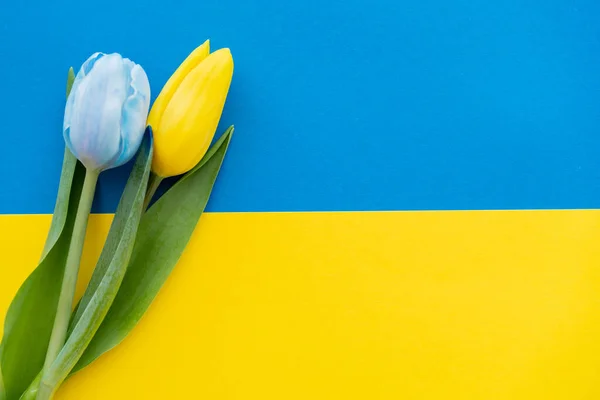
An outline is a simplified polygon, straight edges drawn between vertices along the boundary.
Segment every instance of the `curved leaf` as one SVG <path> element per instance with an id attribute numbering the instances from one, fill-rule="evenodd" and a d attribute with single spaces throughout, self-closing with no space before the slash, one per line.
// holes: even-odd
<path id="1" fill-rule="evenodd" d="M 81 356 L 97 330 L 116 296 L 128 266 L 143 210 L 145 196 L 152 159 L 152 136 L 150 132 L 145 138 L 119 204 L 118 210 L 111 226 L 111 241 L 116 243 L 116 249 L 109 245 L 110 259 L 106 256 L 100 260 L 107 264 L 96 266 L 94 284 L 87 287 L 85 300 L 80 303 L 73 327 L 63 348 L 49 370 L 45 371 L 39 389 L 52 393 L 67 376 Z"/>
<path id="2" fill-rule="evenodd" d="M 128 268 L 118 293 L 108 313 L 94 337 L 72 372 L 78 371 L 121 342 L 136 325 L 152 302 L 182 254 L 207 203 L 231 138 L 233 128 L 229 128 L 225 134 L 218 140 L 195 168 L 189 172 L 166 193 L 142 216 L 134 249 Z"/>
<path id="3" fill-rule="evenodd" d="M 70 194 L 67 187 L 62 188 L 63 182 L 67 183 L 68 181 L 72 180 L 73 172 L 77 165 L 77 159 L 73 156 L 66 146 L 65 149 L 58 193 L 52 220 L 48 235 L 42 253 L 42 259 L 46 256 L 49 251 L 54 245 L 58 239 L 66 222 L 67 214 L 68 201 Z M 66 90 L 66 97 L 68 97 L 74 81 L 75 77 L 73 68 L 71 67 L 68 72 Z M 84 168 L 80 164 L 79 169 Z"/>
<path id="4" fill-rule="evenodd" d="M 141 185 L 146 190 L 152 157 L 152 130 L 148 127 L 149 134 L 142 144 L 140 153 L 133 168 L 116 211 L 107 237 L 89 283 L 71 318 L 68 335 L 69 337 L 77 324 L 100 284 L 104 280 L 110 265 L 123 241 L 137 234 L 137 229 L 142 212 L 141 206 L 138 214 L 137 199 Z M 135 224 L 135 232 L 130 231 L 133 226 L 132 217 L 137 217 Z M 144 192 L 142 192 L 142 202 L 144 196 Z M 126 262 L 123 268 L 127 268 Z"/>
<path id="5" fill-rule="evenodd" d="M 18 399 L 30 382 L 42 368 L 54 320 L 69 245 L 71 238 L 75 214 L 81 193 L 85 173 L 84 168 L 66 148 L 63 163 L 57 199 L 51 225 L 39 265 L 20 287 L 7 312 L 0 354 L 0 362 L 6 398 L 8 400 Z M 71 68 L 68 75 L 67 90 L 70 90 L 74 76 Z"/>

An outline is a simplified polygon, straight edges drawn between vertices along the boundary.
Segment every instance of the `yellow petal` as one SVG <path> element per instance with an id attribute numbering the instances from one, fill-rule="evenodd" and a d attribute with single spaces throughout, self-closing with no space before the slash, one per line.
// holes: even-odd
<path id="1" fill-rule="evenodd" d="M 148 118 L 148 125 L 150 125 L 154 128 L 157 128 L 160 123 L 160 119 L 171 98 L 181 83 L 189 73 L 205 59 L 207 58 L 210 52 L 210 41 L 206 40 L 203 44 L 196 48 L 183 62 L 169 79 L 158 96 L 153 105 Z"/>
<path id="2" fill-rule="evenodd" d="M 231 82 L 233 71 L 233 60 L 229 49 L 220 49 L 210 55 L 188 74 L 178 87 L 164 111 L 156 130 L 153 166 L 153 171 L 163 177 L 179 175 L 186 172 L 196 165 L 206 152 L 211 142 L 217 127 Z"/>

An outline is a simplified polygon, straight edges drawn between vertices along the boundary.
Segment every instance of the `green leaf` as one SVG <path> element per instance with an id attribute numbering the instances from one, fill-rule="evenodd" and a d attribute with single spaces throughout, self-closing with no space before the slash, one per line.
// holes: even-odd
<path id="1" fill-rule="evenodd" d="M 94 336 L 115 298 L 127 269 L 134 245 L 143 210 L 144 202 L 152 160 L 152 136 L 149 128 L 130 176 L 121 199 L 109 233 L 108 244 L 103 251 L 104 257 L 100 258 L 93 275 L 92 282 L 88 287 L 84 296 L 73 319 L 73 323 L 67 341 L 48 371 L 45 371 L 40 385 L 40 392 L 45 391 L 49 394 L 56 390 L 75 365 Z"/>
<path id="2" fill-rule="evenodd" d="M 123 241 L 134 239 L 142 212 L 142 205 L 138 213 L 137 198 L 140 194 L 142 183 L 146 191 L 152 156 L 152 132 L 149 126 L 149 134 L 142 145 L 140 153 L 133 168 L 118 206 L 105 243 L 89 283 L 71 318 L 68 334 L 70 336 L 92 298 L 103 281 L 112 262 Z M 135 224 L 135 231 L 131 231 L 134 216 L 139 220 Z M 141 192 L 143 202 L 145 192 Z M 145 181 L 139 181 L 145 175 Z M 124 263 L 123 268 L 127 268 L 127 263 Z"/>
<path id="3" fill-rule="evenodd" d="M 43 366 L 45 356 L 54 320 L 69 245 L 71 238 L 74 221 L 86 170 L 66 148 L 64 157 L 57 199 L 51 225 L 40 262 L 37 267 L 21 286 L 7 311 L 0 354 L 0 362 L 6 400 L 17 399 Z M 71 69 L 66 87 L 71 87 L 74 77 Z"/>
<path id="4" fill-rule="evenodd" d="M 75 76 L 74 71 L 72 67 L 70 67 L 68 73 L 66 91 L 66 97 L 68 98 L 69 95 L 72 88 L 73 82 L 74 84 Z"/>
<path id="5" fill-rule="evenodd" d="M 0 370 L 0 400 L 5 400 L 6 398 L 6 394 L 3 380 L 1 367 Z M 2 347 L 0 344 L 0 355 L 2 352 Z"/>
<path id="6" fill-rule="evenodd" d="M 179 259 L 185 248 L 207 203 L 230 141 L 233 128 L 229 128 L 225 134 L 218 140 L 194 169 L 189 172 L 166 193 L 142 216 L 137 238 L 127 272 L 116 297 L 109 311 L 96 334 L 72 372 L 73 373 L 88 365 L 101 355 L 119 344 L 136 325 L 150 305 Z"/>
<path id="7" fill-rule="evenodd" d="M 55 315 L 66 259 L 66 254 L 71 238 L 75 214 L 83 183 L 84 169 L 67 150 L 65 154 L 56 208 L 47 242 L 47 250 L 38 266 L 22 285 L 12 302 L 6 315 L 1 358 L 2 370 L 7 399 L 16 399 L 27 386 L 29 382 L 42 367 Z"/>

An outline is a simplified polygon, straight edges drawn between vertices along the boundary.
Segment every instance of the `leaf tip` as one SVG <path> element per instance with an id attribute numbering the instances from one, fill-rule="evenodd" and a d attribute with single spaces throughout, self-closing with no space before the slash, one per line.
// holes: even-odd
<path id="1" fill-rule="evenodd" d="M 68 97 L 72 87 L 73 83 L 75 79 L 75 76 L 73 67 L 70 67 L 68 71 L 67 80 L 66 93 L 67 97 Z"/>

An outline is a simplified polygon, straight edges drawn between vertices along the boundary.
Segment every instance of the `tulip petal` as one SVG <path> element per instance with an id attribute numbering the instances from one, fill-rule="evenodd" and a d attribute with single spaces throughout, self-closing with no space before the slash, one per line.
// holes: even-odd
<path id="1" fill-rule="evenodd" d="M 92 69 L 81 79 L 77 77 L 70 96 L 71 106 L 77 111 L 69 115 L 69 129 L 65 129 L 65 139 L 70 149 L 87 168 L 98 170 L 109 168 L 118 157 L 123 146 L 120 131 L 121 109 L 127 95 L 129 71 L 123 64 L 121 56 L 117 54 L 109 54 L 96 59 Z"/>
<path id="2" fill-rule="evenodd" d="M 186 76 L 171 99 L 161 118 L 160 123 L 155 129 L 155 155 L 153 163 L 153 171 L 162 176 L 171 176 L 178 175 L 187 171 L 197 164 L 207 150 L 216 130 L 228 92 L 233 73 L 233 60 L 229 49 L 220 49 L 210 55 Z"/>
<path id="3" fill-rule="evenodd" d="M 105 55 L 104 53 L 98 52 L 88 58 L 81 67 L 73 83 L 71 92 L 76 92 L 81 82 L 86 75 L 90 72 L 96 61 Z M 65 109 L 65 114 L 63 124 L 63 132 L 67 131 L 70 126 L 74 99 L 75 95 L 67 97 L 67 103 Z"/>
<path id="4" fill-rule="evenodd" d="M 82 65 L 78 74 L 83 74 L 82 78 L 83 77 L 86 76 L 91 71 L 97 60 L 106 55 L 107 54 L 105 54 L 101 52 L 96 52 L 85 61 Z"/>
<path id="5" fill-rule="evenodd" d="M 210 41 L 206 40 L 203 44 L 196 48 L 183 62 L 169 79 L 161 91 L 154 103 L 148 119 L 148 125 L 155 127 L 159 125 L 164 111 L 177 89 L 188 74 L 204 60 L 209 56 L 210 50 Z"/>
<path id="6" fill-rule="evenodd" d="M 146 120 L 149 108 L 150 100 L 150 85 L 146 74 L 142 67 L 125 58 L 125 62 L 130 71 L 130 80 L 128 96 L 123 105 L 121 117 L 121 134 L 123 146 L 121 153 L 114 167 L 127 163 L 135 154 L 141 143 L 146 126 Z"/>

